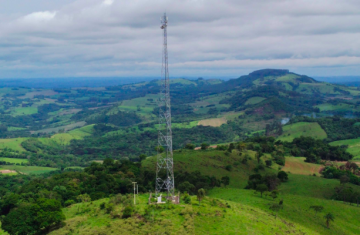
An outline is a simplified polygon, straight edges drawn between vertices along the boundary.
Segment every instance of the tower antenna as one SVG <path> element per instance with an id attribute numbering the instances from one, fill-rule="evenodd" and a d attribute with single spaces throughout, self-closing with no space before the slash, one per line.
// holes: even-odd
<path id="1" fill-rule="evenodd" d="M 174 185 L 173 162 L 172 136 L 171 121 L 170 89 L 169 84 L 168 56 L 167 45 L 167 27 L 168 19 L 165 13 L 161 18 L 161 28 L 163 31 L 163 43 L 162 66 L 161 77 L 162 75 L 160 90 L 160 95 L 158 104 L 159 108 L 158 142 L 157 151 L 156 187 L 155 190 L 157 196 L 164 190 L 167 194 L 167 198 L 173 201 L 174 197 L 174 191 L 175 187 Z"/>

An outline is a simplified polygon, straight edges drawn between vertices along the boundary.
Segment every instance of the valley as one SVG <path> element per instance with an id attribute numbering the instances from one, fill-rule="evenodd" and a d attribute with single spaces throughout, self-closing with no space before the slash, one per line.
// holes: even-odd
<path id="1" fill-rule="evenodd" d="M 320 82 L 307 76 L 293 73 L 287 70 L 263 69 L 232 80 L 206 79 L 189 80 L 181 78 L 170 80 L 174 157 L 174 167 L 176 188 L 181 194 L 181 204 L 148 205 L 149 192 L 154 190 L 158 120 L 157 98 L 160 87 L 158 80 L 106 87 L 90 87 L 51 89 L 29 88 L 24 87 L 0 88 L 1 97 L 0 118 L 0 209 L 3 216 L 2 222 L 3 234 L 16 234 L 12 229 L 37 230 L 51 234 L 109 234 L 114 233 L 153 234 L 157 231 L 164 235 L 169 227 L 174 233 L 201 234 L 220 234 L 225 231 L 229 234 L 359 234 L 355 219 L 359 216 L 360 186 L 359 173 L 360 153 L 360 92 L 358 87 Z M 37 227 L 40 220 L 31 222 L 31 227 L 23 223 L 15 224 L 11 218 L 31 215 L 34 208 L 43 207 L 45 202 L 51 209 L 42 213 L 54 213 L 43 227 Z M 138 204 L 132 205 L 132 182 L 139 182 Z M 330 212 L 335 218 L 328 229 L 323 217 Z M 206 190 L 206 196 L 199 201 L 197 195 L 200 189 Z M 318 214 L 311 206 L 323 206 Z"/>

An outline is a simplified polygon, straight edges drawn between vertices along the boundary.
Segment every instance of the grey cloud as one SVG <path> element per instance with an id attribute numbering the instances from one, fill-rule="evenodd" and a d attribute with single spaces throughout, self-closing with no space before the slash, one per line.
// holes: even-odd
<path id="1" fill-rule="evenodd" d="M 162 34 L 159 19 L 166 9 L 169 19 L 168 35 L 171 76 L 203 76 L 207 77 L 226 76 L 235 77 L 255 69 L 269 67 L 288 68 L 300 73 L 311 73 L 308 75 L 321 75 L 334 74 L 335 68 L 343 75 L 359 74 L 360 50 L 359 1 L 323 0 L 312 1 L 306 0 L 261 0 L 257 1 L 239 0 L 134 0 L 130 1 L 116 0 L 105 2 L 101 0 L 53 1 L 53 5 L 43 0 L 34 0 L 34 4 L 26 9 L 27 1 L 16 0 L 8 12 L 0 11 L 0 61 L 0 77 L 107 76 L 158 76 L 160 71 Z M 16 2 L 25 4 L 16 11 Z"/>

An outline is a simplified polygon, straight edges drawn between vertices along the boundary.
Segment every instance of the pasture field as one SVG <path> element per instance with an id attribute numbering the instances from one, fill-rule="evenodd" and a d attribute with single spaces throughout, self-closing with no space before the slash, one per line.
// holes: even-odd
<path id="1" fill-rule="evenodd" d="M 41 174 L 46 173 L 57 170 L 59 169 L 55 168 L 46 167 L 32 166 L 26 166 L 8 165 L 2 165 L 1 167 L 0 165 L 0 170 L 11 170 L 20 172 L 26 174 Z"/>
<path id="2" fill-rule="evenodd" d="M 335 105 L 325 103 L 327 104 L 323 104 L 315 106 L 315 107 L 319 108 L 321 112 L 328 111 L 343 111 L 343 112 L 351 110 L 355 107 L 354 106 L 347 104 L 340 103 L 340 104 Z"/>
<path id="3" fill-rule="evenodd" d="M 38 113 L 38 111 L 37 107 L 14 107 L 16 108 L 12 108 L 10 113 L 12 116 L 29 115 L 33 114 Z"/>
<path id="4" fill-rule="evenodd" d="M 254 194 L 254 190 L 250 190 L 229 188 L 215 188 L 209 192 L 209 196 L 213 198 L 217 198 L 238 203 L 241 207 L 248 206 L 255 208 L 264 212 L 265 214 L 273 216 L 275 213 L 268 209 L 272 203 L 279 203 L 279 199 L 283 199 L 283 207 L 277 214 L 278 220 L 285 224 L 289 224 L 295 228 L 298 226 L 299 230 L 295 229 L 286 233 L 279 233 L 282 234 L 310 234 L 339 235 L 358 234 L 359 230 L 358 225 L 358 218 L 360 215 L 360 209 L 354 205 L 349 205 L 342 202 L 331 200 L 326 200 L 307 196 L 291 195 L 281 192 L 278 199 L 273 200 L 273 199 L 262 197 L 258 194 Z M 330 225 L 330 229 L 327 228 L 323 217 L 326 212 L 331 212 L 335 217 L 335 221 Z M 324 212 L 316 214 L 308 208 L 314 205 L 320 205 L 324 207 Z M 261 230 L 256 230 L 258 231 L 252 234 L 263 234 Z M 268 223 L 263 223 L 264 227 L 273 222 Z"/>
<path id="5" fill-rule="evenodd" d="M 300 122 L 292 124 L 283 126 L 283 134 L 277 138 L 278 140 L 291 142 L 293 139 L 302 136 L 307 136 L 312 137 L 318 139 L 323 139 L 327 138 L 327 134 L 326 133 L 321 127 L 318 123 L 314 122 L 310 123 L 311 122 Z"/>
<path id="6" fill-rule="evenodd" d="M 305 157 L 286 157 L 285 165 L 282 169 L 283 171 L 292 173 L 293 174 L 307 175 L 312 174 L 310 175 L 314 174 L 319 175 L 319 170 L 324 167 L 323 166 L 318 164 L 308 163 L 304 161 L 305 159 Z"/>
<path id="7" fill-rule="evenodd" d="M 207 126 L 218 127 L 222 125 L 222 124 L 226 124 L 227 122 L 228 121 L 224 118 L 215 118 L 211 119 L 205 119 L 198 122 L 198 125 Z"/>
<path id="8" fill-rule="evenodd" d="M 244 112 L 228 112 L 230 113 L 225 113 L 224 116 L 226 119 L 227 120 L 232 120 L 236 119 L 240 116 L 244 115 L 246 113 Z"/>
<path id="9" fill-rule="evenodd" d="M 172 123 L 172 128 L 190 128 L 195 127 L 198 123 L 198 121 L 192 121 L 192 122 L 176 123 Z M 156 128 L 156 125 L 155 126 Z"/>
<path id="10" fill-rule="evenodd" d="M 245 105 L 253 105 L 261 102 L 266 99 L 262 97 L 251 97 L 253 98 L 249 98 L 245 103 Z"/>
<path id="11" fill-rule="evenodd" d="M 17 151 L 27 151 L 21 146 L 21 142 L 22 142 L 28 138 L 13 138 L 11 139 L 0 139 L 0 149 L 8 148 Z"/>
<path id="12" fill-rule="evenodd" d="M 16 164 L 18 163 L 19 164 L 24 163 L 28 163 L 28 159 L 11 158 L 0 157 L 0 161 L 3 161 Z"/>
<path id="13" fill-rule="evenodd" d="M 360 138 L 356 138 L 358 139 L 352 139 L 336 141 L 329 143 L 330 145 L 335 146 L 348 145 L 347 152 L 348 152 L 354 155 L 354 159 L 352 160 L 360 160 Z"/>

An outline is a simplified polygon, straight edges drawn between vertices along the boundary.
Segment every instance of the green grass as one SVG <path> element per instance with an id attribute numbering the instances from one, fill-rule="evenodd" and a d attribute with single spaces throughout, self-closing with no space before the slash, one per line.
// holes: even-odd
<path id="1" fill-rule="evenodd" d="M 358 207 L 331 200 L 325 200 L 317 198 L 297 195 L 281 193 L 279 197 L 284 200 L 283 209 L 278 212 L 278 220 L 285 224 L 291 223 L 293 227 L 298 226 L 302 229 L 302 233 L 294 230 L 287 233 L 279 233 L 282 234 L 317 234 L 336 235 L 359 234 L 358 221 L 360 214 L 360 210 Z M 239 203 L 239 205 L 252 207 L 262 211 L 267 214 L 274 214 L 269 210 L 269 206 L 272 203 L 278 203 L 278 199 L 274 200 L 269 198 L 261 198 L 259 194 L 254 194 L 254 190 L 236 189 L 230 188 L 228 189 L 218 188 L 210 191 L 210 197 L 218 198 Z M 330 225 L 330 229 L 326 228 L 325 221 L 323 217 L 326 212 L 331 212 L 335 217 L 335 221 Z M 320 205 L 324 207 L 324 212 L 315 215 L 315 213 L 308 208 L 313 205 Z M 252 234 L 262 234 L 261 230 Z M 273 222 L 262 224 L 265 227 Z"/>
<path id="2" fill-rule="evenodd" d="M 45 167 L 33 166 L 26 166 L 8 165 L 2 165 L 0 168 L 0 170 L 12 170 L 20 172 L 26 174 L 40 174 L 47 173 L 58 169 L 56 168 Z"/>
<path id="3" fill-rule="evenodd" d="M 11 139 L 0 139 L 0 149 L 8 148 L 13 150 L 22 151 L 27 151 L 20 145 L 22 144 L 20 143 L 29 138 L 13 138 Z"/>
<path id="4" fill-rule="evenodd" d="M 93 126 L 95 125 L 89 125 L 76 129 L 72 130 L 66 133 L 61 133 L 51 136 L 51 140 L 52 140 L 59 144 L 69 144 L 71 140 L 76 139 L 82 139 L 87 136 L 90 136 L 93 131 Z M 48 139 L 41 138 L 43 143 L 48 143 Z"/>
<path id="5" fill-rule="evenodd" d="M 286 161 L 285 165 L 286 166 L 281 169 L 287 172 L 291 172 L 293 174 L 298 174 L 305 175 L 314 174 L 319 175 L 319 170 L 324 167 L 323 166 L 319 164 L 308 163 L 304 161 L 305 159 L 305 157 L 286 157 Z"/>
<path id="6" fill-rule="evenodd" d="M 0 157 L 0 161 L 3 161 L 15 164 L 20 163 L 18 164 L 24 163 L 28 163 L 28 159 L 22 159 L 14 158 L 10 158 Z"/>
<path id="7" fill-rule="evenodd" d="M 37 107 L 19 107 L 12 109 L 11 114 L 11 115 L 16 116 L 25 115 L 29 115 L 37 113 L 38 111 Z"/>
<path id="8" fill-rule="evenodd" d="M 348 145 L 347 152 L 348 152 L 354 155 L 354 160 L 360 160 L 360 138 L 356 139 L 352 139 L 336 141 L 330 143 L 330 145 L 335 146 Z"/>
<path id="9" fill-rule="evenodd" d="M 16 131 L 25 130 L 28 128 L 14 127 L 8 127 L 8 131 Z"/>
<path id="10" fill-rule="evenodd" d="M 251 159 L 245 164 L 240 163 L 244 156 L 239 156 L 238 152 L 236 151 L 228 155 L 223 151 L 215 150 L 200 150 L 196 151 L 192 150 L 182 150 L 178 151 L 175 151 L 173 156 L 174 160 L 174 171 L 186 171 L 190 172 L 199 171 L 203 174 L 217 177 L 219 179 L 224 176 L 229 176 L 231 180 L 230 181 L 230 187 L 244 188 L 247 184 L 248 176 L 253 173 L 252 171 L 256 166 L 257 164 L 255 160 L 255 152 L 251 151 L 247 151 Z M 154 169 L 155 165 L 156 157 L 149 157 L 141 164 L 146 168 L 150 169 Z M 228 165 L 232 165 L 233 167 L 232 171 L 228 171 L 224 168 Z M 266 171 L 274 171 L 274 170 L 266 168 Z"/>
<path id="11" fill-rule="evenodd" d="M 354 106 L 347 104 L 339 104 L 335 105 L 329 104 L 323 104 L 315 106 L 315 107 L 319 108 L 321 112 L 328 111 L 347 111 L 351 110 Z"/>
<path id="12" fill-rule="evenodd" d="M 245 105 L 253 105 L 261 102 L 266 99 L 262 97 L 251 97 L 253 98 L 249 98 L 245 103 Z"/>
<path id="13" fill-rule="evenodd" d="M 293 139 L 302 136 L 307 136 L 312 137 L 318 139 L 323 139 L 327 138 L 327 136 L 326 132 L 322 129 L 318 123 L 314 122 L 310 123 L 311 122 L 299 122 L 292 124 L 283 126 L 283 133 L 282 135 L 278 137 L 278 140 L 291 142 Z"/>
<path id="14" fill-rule="evenodd" d="M 199 121 L 191 121 L 193 122 L 177 123 L 172 123 L 172 128 L 191 128 L 197 126 L 198 122 Z"/>
<path id="15" fill-rule="evenodd" d="M 168 210 L 166 205 L 160 205 L 156 208 L 150 209 L 150 214 L 146 216 L 145 210 L 148 206 L 147 204 L 148 194 L 139 195 L 135 206 L 136 216 L 125 219 L 117 218 L 113 219 L 110 214 L 106 214 L 105 210 L 100 210 L 100 203 L 108 203 L 108 199 L 103 199 L 87 203 L 82 203 L 76 204 L 64 209 L 64 213 L 66 217 L 65 226 L 50 233 L 51 235 L 70 234 L 270 234 L 309 234 L 313 232 L 304 226 L 293 223 L 285 218 L 281 220 L 277 219 L 267 211 L 252 205 L 215 199 L 211 197 L 206 197 L 199 205 L 195 196 L 191 196 L 191 204 L 185 204 L 173 205 Z M 120 214 L 124 206 L 120 204 L 116 206 L 111 214 Z"/>

